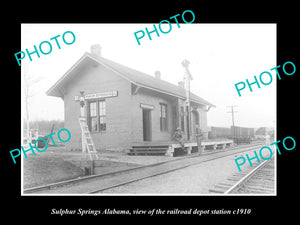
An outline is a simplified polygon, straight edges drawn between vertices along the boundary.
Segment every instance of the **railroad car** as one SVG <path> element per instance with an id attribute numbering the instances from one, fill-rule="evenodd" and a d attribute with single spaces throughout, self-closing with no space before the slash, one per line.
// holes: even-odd
<path id="1" fill-rule="evenodd" d="M 223 138 L 232 139 L 231 130 L 230 128 L 224 127 L 211 127 L 211 130 L 208 135 L 209 135 L 209 139 Z"/>
<path id="2" fill-rule="evenodd" d="M 251 143 L 254 136 L 254 128 L 241 127 L 235 126 L 231 126 L 231 133 L 232 137 L 234 140 L 234 142 L 238 144 L 243 143 Z"/>
<path id="3" fill-rule="evenodd" d="M 208 135 L 209 139 L 217 139 L 222 138 L 233 139 L 235 143 L 239 144 L 242 143 L 251 143 L 252 140 L 254 136 L 254 128 L 243 127 L 235 126 L 231 126 L 230 128 L 224 127 L 211 127 L 211 129 Z"/>

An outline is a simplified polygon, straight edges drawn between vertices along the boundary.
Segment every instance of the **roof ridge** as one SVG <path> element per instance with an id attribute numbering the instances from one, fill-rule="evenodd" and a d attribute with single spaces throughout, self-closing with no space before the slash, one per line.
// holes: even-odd
<path id="1" fill-rule="evenodd" d="M 107 61 L 110 63 L 111 63 L 120 67 L 125 67 L 125 68 L 148 77 L 150 79 L 155 82 L 162 82 L 168 85 L 171 85 L 178 90 L 185 93 L 185 89 L 175 84 L 171 83 L 168 81 L 162 79 L 158 79 L 153 76 L 150 75 L 146 73 L 132 68 L 119 63 L 111 60 L 104 57 L 100 57 L 100 61 L 101 59 L 104 64 L 106 60 Z M 216 106 L 212 104 L 204 99 L 200 97 L 196 94 L 192 92 L 189 92 L 193 95 L 195 95 L 192 97 L 198 98 L 204 103 L 214 107 Z M 154 87 L 157 89 L 163 91 L 167 91 L 163 89 L 158 88 L 160 87 Z M 140 82 L 135 81 L 135 83 L 143 84 L 144 83 Z M 126 73 L 125 75 L 123 70 L 123 74 L 121 71 L 122 74 L 126 76 Z M 125 72 L 129 75 L 130 75 L 126 70 Z M 110 66 L 112 65 L 107 65 Z M 184 97 L 186 96 L 181 96 Z M 89 52 L 88 54 L 90 54 Z M 103 61 L 104 59 L 104 62 Z M 195 99 L 194 100 L 195 102 Z"/>
<path id="2" fill-rule="evenodd" d="M 147 88 L 166 94 L 174 96 L 180 98 L 185 99 L 185 89 L 179 86 L 164 80 L 156 78 L 148 74 L 129 67 L 111 60 L 104 57 L 96 57 L 92 54 L 86 51 L 81 58 L 56 82 L 45 94 L 55 96 L 61 97 L 60 94 L 54 94 L 54 90 L 61 84 L 63 84 L 64 80 L 71 75 L 72 71 L 87 57 L 104 66 L 116 73 L 123 78 L 136 85 L 139 85 L 143 87 Z M 214 105 L 195 94 L 191 92 L 191 101 L 202 104 L 214 107 L 216 106 Z"/>
<path id="3" fill-rule="evenodd" d="M 116 64 L 121 67 L 124 67 L 130 70 L 132 70 L 138 73 L 143 73 L 141 74 L 145 75 L 149 78 L 157 81 L 158 79 L 151 75 L 146 73 L 139 70 L 137 70 L 133 68 L 126 66 L 125 65 L 106 58 L 101 56 L 100 59 L 100 60 L 109 61 L 111 63 Z M 169 84 L 174 85 L 176 87 L 181 88 L 175 84 L 171 83 L 168 81 L 161 79 L 159 81 L 165 82 Z M 86 52 L 89 54 L 92 54 L 90 53 Z M 91 55 L 92 57 L 94 56 L 92 55 Z M 108 66 L 110 66 L 109 64 Z"/>

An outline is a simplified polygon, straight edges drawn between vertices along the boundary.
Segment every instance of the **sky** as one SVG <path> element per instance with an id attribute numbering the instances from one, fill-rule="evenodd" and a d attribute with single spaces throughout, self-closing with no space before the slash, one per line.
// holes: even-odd
<path id="1" fill-rule="evenodd" d="M 154 24 L 21 24 L 21 52 L 27 48 L 30 52 L 34 50 L 34 44 L 37 48 L 42 41 L 49 41 L 52 45 L 52 52 L 47 55 L 40 54 L 40 59 L 34 53 L 31 62 L 27 56 L 22 61 L 21 72 L 23 88 L 25 74 L 34 80 L 40 80 L 31 86 L 31 95 L 29 103 L 30 120 L 41 120 L 64 119 L 64 108 L 62 99 L 45 95 L 46 91 L 73 66 L 78 59 L 86 52 L 90 52 L 90 46 L 94 44 L 101 45 L 103 57 L 153 76 L 155 71 L 160 70 L 162 79 L 177 85 L 178 81 L 183 81 L 184 69 L 181 63 L 186 59 L 190 62 L 189 69 L 193 77 L 191 84 L 191 91 L 215 105 L 208 113 L 208 126 L 215 126 L 228 127 L 233 124 L 229 105 L 236 105 L 235 110 L 239 112 L 234 114 L 236 126 L 255 127 L 270 127 L 276 124 L 276 78 L 275 71 L 269 70 L 276 66 L 276 24 L 203 24 L 195 23 L 187 24 L 181 23 L 179 29 L 176 24 L 172 23 L 172 30 L 166 34 L 160 33 L 159 38 L 155 33 L 151 33 L 152 41 L 146 36 L 140 40 L 141 46 L 137 43 L 134 33 L 140 30 L 145 31 L 146 26 L 150 32 Z M 259 89 L 256 84 L 252 85 L 253 93 L 247 87 L 241 91 L 241 98 L 237 92 L 234 85 L 239 82 L 254 81 L 254 76 L 258 77 L 264 71 L 268 71 L 274 76 L 271 85 L 261 85 Z M 60 37 L 67 31 L 71 31 L 75 34 L 76 40 L 72 45 L 66 45 Z M 61 35 L 58 39 L 61 49 L 58 49 L 54 39 L 50 42 L 50 38 Z M 24 97 L 22 94 L 22 117 L 25 118 L 24 103 Z M 262 78 L 266 82 L 270 79 L 266 76 Z M 47 50 L 46 44 L 43 49 Z"/>

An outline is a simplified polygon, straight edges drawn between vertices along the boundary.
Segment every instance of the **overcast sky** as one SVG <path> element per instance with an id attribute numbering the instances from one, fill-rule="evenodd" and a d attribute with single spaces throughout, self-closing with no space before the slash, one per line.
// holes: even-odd
<path id="1" fill-rule="evenodd" d="M 137 44 L 134 33 L 139 30 L 152 29 L 154 24 L 22 24 L 21 50 L 33 51 L 33 45 L 39 46 L 42 41 L 51 41 L 53 49 L 49 55 L 41 55 L 39 59 L 35 54 L 31 56 L 34 61 L 29 61 L 28 56 L 22 61 L 22 79 L 25 72 L 35 79 L 40 77 L 44 78 L 32 87 L 34 96 L 30 98 L 30 120 L 37 120 L 64 119 L 63 99 L 54 97 L 46 96 L 45 92 L 86 52 L 90 52 L 90 46 L 94 44 L 100 44 L 102 48 L 102 56 L 124 65 L 151 75 L 157 70 L 161 71 L 162 79 L 177 85 L 177 82 L 183 80 L 184 72 L 181 62 L 186 59 L 190 62 L 189 69 L 194 79 L 191 83 L 191 91 L 196 94 L 214 104 L 217 108 L 211 108 L 208 113 L 208 125 L 230 127 L 232 123 L 229 105 L 236 105 L 235 125 L 249 127 L 274 126 L 276 118 L 276 85 L 275 72 L 269 70 L 276 66 L 276 24 L 181 24 L 179 29 L 175 22 L 170 33 L 166 34 L 161 33 L 159 38 L 154 32 L 150 41 L 147 36 L 140 40 L 141 45 Z M 267 86 L 261 85 L 260 90 L 253 84 L 253 93 L 247 88 L 241 92 L 243 96 L 239 97 L 235 89 L 234 84 L 245 80 L 254 81 L 254 74 L 258 77 L 262 71 L 269 71 L 273 76 L 273 82 Z M 54 40 L 49 39 L 55 36 L 60 35 L 67 31 L 72 31 L 76 37 L 76 41 L 71 45 L 67 45 L 60 39 L 61 50 L 58 50 Z M 22 110 L 23 118 L 26 111 Z"/>

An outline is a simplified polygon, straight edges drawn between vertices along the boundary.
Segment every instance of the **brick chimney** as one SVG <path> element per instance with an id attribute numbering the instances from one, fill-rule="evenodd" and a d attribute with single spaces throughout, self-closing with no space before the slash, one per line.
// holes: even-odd
<path id="1" fill-rule="evenodd" d="M 97 58 L 100 58 L 101 56 L 101 46 L 98 44 L 93 44 L 95 45 L 91 45 L 91 54 Z"/>
<path id="2" fill-rule="evenodd" d="M 161 72 L 159 71 L 155 71 L 155 78 L 157 79 L 161 79 Z"/>

